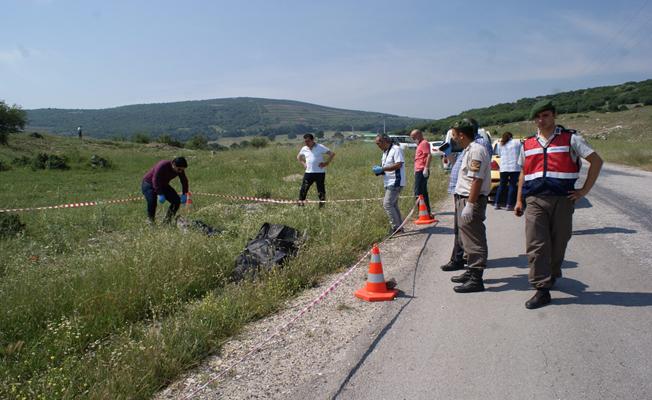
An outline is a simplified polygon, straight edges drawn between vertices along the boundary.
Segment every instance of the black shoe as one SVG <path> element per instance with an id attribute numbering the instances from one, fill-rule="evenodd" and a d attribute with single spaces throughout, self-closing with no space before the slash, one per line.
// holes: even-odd
<path id="1" fill-rule="evenodd" d="M 527 301 L 526 300 L 525 307 L 528 309 L 536 309 L 545 306 L 551 302 L 551 297 L 548 289 L 537 289 L 535 295 Z"/>
<path id="2" fill-rule="evenodd" d="M 471 268 L 469 271 L 470 276 L 468 280 L 461 285 L 457 286 L 453 288 L 455 292 L 460 293 L 465 293 L 480 292 L 485 290 L 482 278 L 483 273 L 482 269 L 475 268 Z"/>
<path id="3" fill-rule="evenodd" d="M 453 271 L 460 270 L 464 269 L 464 263 L 457 263 L 451 260 L 447 264 L 443 265 L 440 267 L 442 271 Z"/>
<path id="4" fill-rule="evenodd" d="M 464 283 L 468 281 L 471 277 L 471 273 L 470 269 L 468 269 L 462 274 L 451 277 L 451 282 L 458 283 Z"/>

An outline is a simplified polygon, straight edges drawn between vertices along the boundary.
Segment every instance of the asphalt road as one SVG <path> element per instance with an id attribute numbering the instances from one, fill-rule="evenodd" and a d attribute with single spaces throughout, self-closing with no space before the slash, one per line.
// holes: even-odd
<path id="1" fill-rule="evenodd" d="M 527 260 L 524 254 L 524 221 L 505 211 L 488 210 L 489 261 L 485 276 L 486 292 L 466 294 L 454 294 L 449 278 L 456 273 L 442 272 L 438 266 L 447 262 L 452 246 L 452 200 L 447 203 L 439 225 L 410 238 L 421 250 L 411 261 L 412 265 L 398 281 L 404 295 L 389 305 L 381 326 L 350 355 L 347 369 L 323 383 L 321 395 L 342 399 L 652 399 L 652 173 L 606 164 L 594 190 L 578 204 L 574 217 L 574 235 L 567 250 L 562 279 L 557 282 L 551 305 L 538 310 L 526 310 L 523 303 L 533 294 L 527 282 Z"/>

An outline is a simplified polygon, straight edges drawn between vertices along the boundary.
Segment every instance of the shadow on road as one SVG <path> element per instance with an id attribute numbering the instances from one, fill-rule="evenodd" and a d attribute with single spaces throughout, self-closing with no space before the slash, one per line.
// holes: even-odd
<path id="1" fill-rule="evenodd" d="M 596 228 L 588 229 L 573 231 L 572 234 L 575 235 L 581 235 L 602 234 L 619 233 L 630 234 L 637 233 L 637 231 L 631 229 L 616 227 L 605 227 L 601 228 Z"/>
<path id="2" fill-rule="evenodd" d="M 552 304 L 562 305 L 569 304 L 596 305 L 609 305 L 629 307 L 639 307 L 652 306 L 652 293 L 638 292 L 622 292 L 600 291 L 587 291 L 589 286 L 577 280 L 568 278 L 562 278 L 556 288 L 557 290 L 575 297 L 554 299 Z"/>
<path id="3" fill-rule="evenodd" d="M 575 207 L 573 208 L 578 209 L 589 208 L 593 207 L 591 203 L 586 197 L 582 197 L 580 200 L 575 203 Z"/>
<path id="4" fill-rule="evenodd" d="M 446 211 L 448 212 L 444 212 L 436 213 L 437 216 L 454 215 L 454 212 L 452 211 Z"/>
<path id="5" fill-rule="evenodd" d="M 570 304 L 593 305 L 610 305 L 628 307 L 641 307 L 652 306 L 652 293 L 638 292 L 588 291 L 589 286 L 580 281 L 570 278 L 560 278 L 552 290 L 573 296 L 573 297 L 560 298 L 553 296 L 552 305 L 566 305 Z M 486 291 L 495 292 L 500 292 L 513 290 L 518 291 L 528 291 L 533 290 L 528 283 L 528 278 L 526 274 L 521 274 L 511 277 L 495 279 L 484 279 L 485 284 L 499 286 L 488 286 Z"/>
<path id="6" fill-rule="evenodd" d="M 516 257 L 508 257 L 492 259 L 489 259 L 487 263 L 487 268 L 503 268 L 508 267 L 527 268 L 528 259 L 526 254 L 521 254 Z M 565 260 L 562 265 L 562 270 L 568 268 L 577 268 L 578 264 L 577 262 Z"/>

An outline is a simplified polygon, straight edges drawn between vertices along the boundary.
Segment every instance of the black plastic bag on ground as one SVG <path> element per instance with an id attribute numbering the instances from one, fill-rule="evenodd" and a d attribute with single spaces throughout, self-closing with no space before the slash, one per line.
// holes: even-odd
<path id="1" fill-rule="evenodd" d="M 250 240 L 247 244 L 243 252 L 236 258 L 233 276 L 234 281 L 242 280 L 246 276 L 250 274 L 253 276 L 262 268 L 269 270 L 276 265 L 280 265 L 289 258 L 296 255 L 299 247 L 300 237 L 299 232 L 295 229 L 284 225 L 264 223 L 260 229 L 256 237 Z"/>

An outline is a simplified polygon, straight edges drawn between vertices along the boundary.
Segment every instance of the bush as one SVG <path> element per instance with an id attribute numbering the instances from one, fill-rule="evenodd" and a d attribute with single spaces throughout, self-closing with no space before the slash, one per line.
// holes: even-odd
<path id="1" fill-rule="evenodd" d="M 256 148 L 263 148 L 267 146 L 269 142 L 268 141 L 265 137 L 254 137 L 251 141 L 251 146 L 255 147 Z"/>
<path id="2" fill-rule="evenodd" d="M 177 140 L 172 138 L 170 135 L 165 134 L 158 137 L 157 141 L 160 143 L 175 147 L 182 148 L 184 144 Z"/>
<path id="3" fill-rule="evenodd" d="M 30 165 L 32 161 L 29 157 L 25 156 L 20 156 L 22 157 L 17 157 L 13 159 L 11 164 L 14 166 L 19 167 L 24 167 Z"/>
<path id="4" fill-rule="evenodd" d="M 294 133 L 289 133 L 288 132 L 287 137 L 289 140 L 293 140 L 297 138 L 297 135 Z"/>
<path id="5" fill-rule="evenodd" d="M 229 147 L 225 146 L 215 142 L 216 143 L 212 143 L 208 146 L 212 149 L 210 150 L 221 151 L 225 151 L 229 149 Z"/>
<path id="6" fill-rule="evenodd" d="M 0 130 L 0 145 L 7 145 L 8 143 L 8 135 L 10 135 L 6 132 L 1 132 Z"/>
<path id="7" fill-rule="evenodd" d="M 208 141 L 206 137 L 202 135 L 194 135 L 190 140 L 186 142 L 186 147 L 192 149 L 207 149 L 208 147 Z"/>
<path id="8" fill-rule="evenodd" d="M 112 165 L 110 161 L 95 154 L 93 154 L 90 159 L 90 164 L 92 168 L 100 169 L 111 168 Z"/>
<path id="9" fill-rule="evenodd" d="M 34 159 L 31 166 L 35 169 L 58 169 L 65 170 L 69 169 L 66 158 L 56 155 L 44 153 L 39 153 Z"/>
<path id="10" fill-rule="evenodd" d="M 37 132 L 33 132 L 29 134 L 30 137 L 39 139 L 43 139 L 43 135 L 42 135 Z"/>
<path id="11" fill-rule="evenodd" d="M 9 165 L 1 160 L 0 161 L 0 171 L 5 171 L 10 169 Z"/>
<path id="12" fill-rule="evenodd" d="M 17 215 L 13 214 L 0 213 L 0 238 L 14 236 L 20 233 L 24 230 L 25 226 L 20 220 Z"/>
<path id="13" fill-rule="evenodd" d="M 144 144 L 150 143 L 151 140 L 149 135 L 145 133 L 137 133 L 132 136 L 132 142 Z"/>

